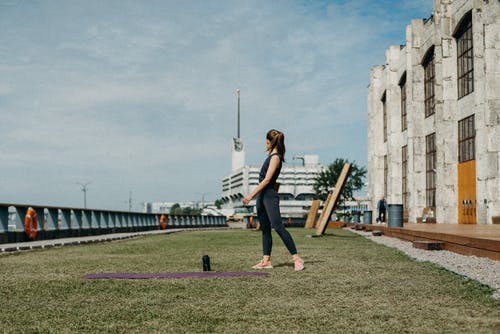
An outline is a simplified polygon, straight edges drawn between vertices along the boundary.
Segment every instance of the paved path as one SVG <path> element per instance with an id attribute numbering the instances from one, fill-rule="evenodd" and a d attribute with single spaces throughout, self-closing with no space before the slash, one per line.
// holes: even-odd
<path id="1" fill-rule="evenodd" d="M 27 250 L 60 247 L 66 245 L 74 245 L 91 243 L 106 242 L 127 239 L 146 235 L 167 234 L 185 231 L 203 230 L 226 229 L 229 227 L 211 227 L 209 228 L 186 228 L 159 230 L 143 231 L 137 232 L 108 234 L 79 237 L 64 238 L 43 240 L 27 242 L 0 244 L 0 252 L 13 252 Z"/>

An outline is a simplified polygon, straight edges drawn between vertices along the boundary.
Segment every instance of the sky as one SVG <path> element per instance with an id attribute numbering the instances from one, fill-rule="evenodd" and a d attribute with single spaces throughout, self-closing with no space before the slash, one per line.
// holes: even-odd
<path id="1" fill-rule="evenodd" d="M 389 45 L 405 44 L 405 28 L 413 18 L 428 18 L 432 13 L 432 0 L 314 0 L 272 0 L 180 1 L 166 0 L 132 1 L 0 0 L 0 202 L 71 207 L 83 207 L 84 196 L 79 183 L 87 184 L 87 208 L 128 210 L 128 199 L 132 198 L 133 210 L 141 211 L 143 202 L 212 201 L 221 197 L 223 177 L 230 175 L 232 137 L 236 137 L 237 101 L 236 89 L 240 88 L 241 134 L 245 147 L 247 164 L 260 165 L 265 157 L 265 135 L 270 128 L 284 131 L 288 164 L 300 163 L 293 155 L 318 154 L 322 164 L 327 165 L 337 158 L 345 158 L 365 167 L 367 163 L 367 90 L 371 66 L 385 63 L 385 51 Z"/>

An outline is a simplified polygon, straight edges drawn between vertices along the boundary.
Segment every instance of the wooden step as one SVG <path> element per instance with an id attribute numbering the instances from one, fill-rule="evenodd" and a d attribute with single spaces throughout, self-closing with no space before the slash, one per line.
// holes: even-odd
<path id="1" fill-rule="evenodd" d="M 438 241 L 416 240 L 414 241 L 413 242 L 413 247 L 415 248 L 427 250 L 442 250 L 443 248 L 443 244 L 445 243 Z"/>
<path id="2" fill-rule="evenodd" d="M 367 225 L 367 229 L 378 230 L 382 230 L 384 236 L 397 238 L 411 242 L 418 240 L 439 241 L 445 243 L 441 246 L 445 250 L 450 251 L 469 256 L 485 257 L 500 261 L 500 224 L 479 224 L 475 225 L 465 224 L 420 224 L 410 223 L 404 225 L 403 229 L 388 228 L 382 225 Z M 355 224 L 348 223 L 349 227 Z"/>

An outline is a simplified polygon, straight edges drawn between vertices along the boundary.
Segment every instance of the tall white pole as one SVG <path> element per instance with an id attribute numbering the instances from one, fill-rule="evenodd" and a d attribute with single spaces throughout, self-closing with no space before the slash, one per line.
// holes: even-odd
<path id="1" fill-rule="evenodd" d="M 84 194 L 84 206 L 85 210 L 87 206 L 86 203 L 86 193 L 88 190 L 87 186 L 93 181 L 91 181 L 84 184 L 79 182 L 77 182 L 75 183 L 81 186 L 81 189 Z"/>
<path id="2" fill-rule="evenodd" d="M 237 97 L 237 138 L 240 138 L 240 89 L 236 89 Z"/>

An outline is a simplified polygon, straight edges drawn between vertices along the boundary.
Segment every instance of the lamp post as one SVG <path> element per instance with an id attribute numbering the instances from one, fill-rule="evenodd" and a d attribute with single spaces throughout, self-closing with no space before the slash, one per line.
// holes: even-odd
<path id="1" fill-rule="evenodd" d="M 240 138 L 240 89 L 238 88 L 236 89 L 237 97 L 237 138 Z"/>
<path id="2" fill-rule="evenodd" d="M 131 212 L 132 208 L 132 192 L 133 191 L 129 190 L 129 198 L 128 202 L 129 206 L 129 212 Z"/>
<path id="3" fill-rule="evenodd" d="M 84 208 L 86 209 L 87 205 L 86 207 L 86 193 L 88 190 L 87 186 L 91 183 L 92 183 L 92 181 L 88 181 L 90 182 L 84 183 L 77 182 L 75 183 L 81 186 L 81 189 L 84 194 Z"/>
<path id="4" fill-rule="evenodd" d="M 209 192 L 198 193 L 200 192 L 196 193 L 196 194 L 200 194 L 201 196 L 201 209 L 203 209 L 204 208 L 205 196 L 211 193 Z"/>

